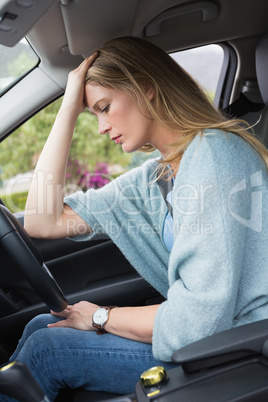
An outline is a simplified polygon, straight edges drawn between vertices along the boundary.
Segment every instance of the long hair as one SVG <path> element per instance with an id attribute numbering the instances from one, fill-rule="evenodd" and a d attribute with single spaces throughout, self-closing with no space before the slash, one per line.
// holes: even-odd
<path id="1" fill-rule="evenodd" d="M 102 48 L 98 49 L 99 56 L 87 72 L 85 82 L 125 92 L 134 100 L 142 113 L 171 130 L 180 134 L 177 138 L 174 134 L 174 143 L 170 145 L 170 152 L 168 156 L 160 161 L 164 169 L 172 161 L 179 160 L 185 150 L 196 135 L 203 135 L 205 129 L 219 129 L 227 132 L 231 132 L 243 138 L 256 149 L 264 161 L 268 170 L 268 151 L 264 146 L 248 129 L 243 121 L 229 119 L 214 107 L 204 91 L 192 77 L 167 54 L 160 48 L 142 39 L 133 37 L 122 37 L 107 42 Z M 146 144 L 139 151 L 151 152 L 155 150 L 151 144 Z M 148 88 L 152 88 L 154 92 L 153 102 L 148 99 L 147 95 Z"/>

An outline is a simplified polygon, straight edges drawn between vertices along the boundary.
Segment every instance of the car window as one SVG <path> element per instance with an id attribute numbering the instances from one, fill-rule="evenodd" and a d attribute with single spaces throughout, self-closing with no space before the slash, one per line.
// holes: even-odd
<path id="1" fill-rule="evenodd" d="M 26 39 L 22 39 L 16 46 L 12 47 L 8 47 L 0 45 L 0 96 L 4 93 L 10 88 L 19 80 L 35 67 L 39 61 L 38 57 L 30 46 Z"/>
<path id="2" fill-rule="evenodd" d="M 150 155 L 140 152 L 136 152 L 132 154 L 127 154 L 123 152 L 121 147 L 116 146 L 112 141 L 107 141 L 107 137 L 98 135 L 98 126 L 96 118 L 86 111 L 79 116 L 75 130 L 66 174 L 67 192 L 72 192 L 78 189 L 85 190 L 90 187 L 100 187 L 124 172 L 140 164 L 147 159 L 158 156 L 158 150 Z M 4 141 L 0 145 L 0 195 L 11 211 L 16 212 L 24 209 L 26 199 L 33 170 L 52 126 L 62 100 L 58 99 L 25 123 Z M 210 98 L 213 99 L 220 74 L 223 61 L 223 51 L 220 46 L 211 45 L 196 49 L 173 53 L 172 57 L 196 79 L 197 79 L 207 92 Z M 17 57 L 22 57 L 20 52 Z"/>
<path id="3" fill-rule="evenodd" d="M 223 64 L 224 54 L 223 50 L 221 46 L 211 44 L 213 45 L 209 45 L 187 50 L 173 53 L 171 55 L 182 67 L 194 77 L 205 90 L 210 98 L 213 100 L 216 92 L 217 85 L 219 80 L 221 69 Z"/>

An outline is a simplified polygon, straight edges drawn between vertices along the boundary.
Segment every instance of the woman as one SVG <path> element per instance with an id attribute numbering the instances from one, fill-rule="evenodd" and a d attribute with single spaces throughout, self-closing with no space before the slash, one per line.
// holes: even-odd
<path id="1" fill-rule="evenodd" d="M 268 314 L 267 253 L 268 181 L 267 175 L 268 154 L 263 145 L 241 126 L 241 122 L 228 120 L 216 110 L 193 79 L 159 48 L 138 38 L 120 38 L 110 42 L 87 59 L 69 75 L 67 89 L 53 128 L 38 162 L 26 205 L 25 228 L 32 237 L 54 237 L 77 236 L 81 239 L 107 234 L 141 275 L 167 299 L 159 305 L 105 309 L 89 302 L 83 302 L 68 307 L 62 312 L 37 317 L 26 326 L 22 339 L 12 358 L 25 362 L 50 399 L 54 400 L 59 390 L 67 386 L 122 393 L 132 393 L 141 371 L 159 363 L 170 369 L 172 353 L 182 346 L 222 330 L 265 318 Z M 105 134 L 126 152 L 159 150 L 161 157 L 158 161 L 152 160 L 118 178 L 101 189 L 76 193 L 63 199 L 66 166 L 76 120 L 85 107 L 98 118 L 100 135 Z M 158 177 L 172 185 L 167 197 L 172 207 L 169 211 L 157 181 Z M 108 332 L 103 336 L 96 336 L 100 329 Z"/>

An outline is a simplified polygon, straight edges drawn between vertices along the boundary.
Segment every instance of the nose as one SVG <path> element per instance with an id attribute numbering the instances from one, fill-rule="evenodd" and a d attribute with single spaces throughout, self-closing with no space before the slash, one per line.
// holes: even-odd
<path id="1" fill-rule="evenodd" d="M 111 129 L 111 125 L 103 119 L 99 119 L 99 133 L 102 134 L 107 134 Z"/>

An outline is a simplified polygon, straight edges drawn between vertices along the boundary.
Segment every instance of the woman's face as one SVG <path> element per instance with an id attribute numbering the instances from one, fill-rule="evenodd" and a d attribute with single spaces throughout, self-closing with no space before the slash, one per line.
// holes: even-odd
<path id="1" fill-rule="evenodd" d="M 131 97 L 123 92 L 91 84 L 87 84 L 85 88 L 85 97 L 86 105 L 90 111 L 92 113 L 97 116 L 100 134 L 108 134 L 111 140 L 115 141 L 116 144 L 121 145 L 123 150 L 128 153 L 133 152 L 137 150 L 147 143 L 153 144 L 154 122 L 153 120 L 148 118 L 140 112 L 136 104 Z"/>

